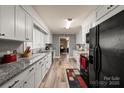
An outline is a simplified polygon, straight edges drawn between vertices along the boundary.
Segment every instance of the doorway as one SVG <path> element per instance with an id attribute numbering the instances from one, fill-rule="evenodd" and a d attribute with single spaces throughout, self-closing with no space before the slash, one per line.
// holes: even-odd
<path id="1" fill-rule="evenodd" d="M 60 37 L 59 42 L 60 55 L 60 56 L 64 55 L 68 55 L 69 53 L 69 40 L 70 42 L 69 37 Z"/>

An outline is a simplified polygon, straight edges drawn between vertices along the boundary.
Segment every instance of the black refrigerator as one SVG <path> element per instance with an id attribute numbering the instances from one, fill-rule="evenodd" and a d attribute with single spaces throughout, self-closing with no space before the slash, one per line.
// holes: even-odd
<path id="1" fill-rule="evenodd" d="M 89 38 L 90 36 L 89 45 L 90 50 L 89 57 L 89 67 L 88 65 L 89 73 L 89 87 L 98 87 L 105 88 L 103 87 L 110 88 L 108 87 L 112 88 L 116 87 L 118 88 L 120 87 L 124 87 L 124 11 L 122 11 L 117 14 L 113 16 L 107 20 L 101 23 L 95 27 L 90 29 L 90 31 Z"/>

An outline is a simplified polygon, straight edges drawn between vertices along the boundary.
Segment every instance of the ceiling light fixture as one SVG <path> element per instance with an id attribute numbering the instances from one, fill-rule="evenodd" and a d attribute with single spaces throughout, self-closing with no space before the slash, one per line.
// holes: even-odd
<path id="1" fill-rule="evenodd" d="M 65 28 L 68 29 L 69 29 L 72 22 L 72 18 L 68 18 L 67 20 L 66 18 L 66 24 Z"/>

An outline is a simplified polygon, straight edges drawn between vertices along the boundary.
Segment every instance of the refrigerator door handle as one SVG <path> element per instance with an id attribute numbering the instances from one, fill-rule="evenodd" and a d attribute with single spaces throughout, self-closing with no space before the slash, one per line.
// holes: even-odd
<path id="1" fill-rule="evenodd" d="M 97 26 L 96 29 L 96 45 L 94 49 L 94 70 L 97 74 L 98 73 L 100 72 L 101 64 L 101 51 L 99 43 L 99 26 Z"/>
<path id="2" fill-rule="evenodd" d="M 98 41 L 97 40 L 98 44 L 98 47 L 97 54 L 98 52 L 97 56 L 98 56 L 97 60 L 98 62 L 97 61 L 98 65 L 97 63 L 98 71 L 99 74 L 101 67 L 101 50 L 100 46 L 99 42 L 100 44 L 99 38 L 99 34 L 100 36 L 99 31 L 99 26 L 98 24 L 97 29 L 98 39 L 97 37 Z"/>
<path id="3" fill-rule="evenodd" d="M 93 52 L 94 55 L 93 60 L 94 72 L 96 72 L 96 49 L 94 49 L 94 54 Z"/>
<path id="4" fill-rule="evenodd" d="M 99 29 L 99 26 L 97 26 L 96 29 L 96 44 L 94 50 L 94 62 L 93 63 L 95 75 L 96 85 L 96 87 L 99 87 L 99 75 L 101 64 L 100 65 L 101 56 L 101 52 L 99 42 L 99 31 L 98 33 Z"/>

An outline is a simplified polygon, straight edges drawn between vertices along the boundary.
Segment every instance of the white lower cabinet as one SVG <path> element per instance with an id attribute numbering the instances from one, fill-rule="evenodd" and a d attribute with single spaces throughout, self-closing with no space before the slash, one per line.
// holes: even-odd
<path id="1" fill-rule="evenodd" d="M 10 80 L 6 83 L 1 86 L 1 88 L 22 88 L 23 87 L 23 83 L 22 85 L 23 81 L 24 77 L 25 79 L 26 73 L 27 72 L 22 72 L 22 73 L 18 75 L 12 79 Z"/>
<path id="2" fill-rule="evenodd" d="M 43 79 L 47 73 L 51 66 L 52 62 L 52 57 L 51 53 L 47 53 L 49 54 L 46 56 L 38 62 L 36 66 L 35 79 L 35 87 L 39 87 L 39 86 L 41 83 Z"/>
<path id="3" fill-rule="evenodd" d="M 77 64 L 77 67 L 80 71 L 80 55 L 75 49 L 73 52 L 73 56 Z"/>
<path id="4" fill-rule="evenodd" d="M 41 60 L 37 63 L 36 67 L 35 78 L 35 86 L 36 88 L 39 87 L 40 84 L 42 80 L 42 60 Z"/>
<path id="5" fill-rule="evenodd" d="M 38 88 L 40 85 L 43 79 L 48 72 L 49 68 L 50 69 L 52 62 L 52 57 L 51 53 L 47 53 L 49 54 L 47 55 L 43 58 L 41 59 L 33 65 L 24 71 L 22 72 L 18 75 L 10 80 L 6 83 L 1 86 L 0 87 L 3 88 Z"/>
<path id="6" fill-rule="evenodd" d="M 46 74 L 46 71 L 45 62 L 43 61 L 41 68 L 42 78 L 41 76 L 42 80 Z"/>
<path id="7" fill-rule="evenodd" d="M 26 88 L 34 88 L 35 86 L 35 65 L 34 65 L 27 70 L 26 71 L 27 74 L 24 79 L 23 83 L 23 87 Z"/>

